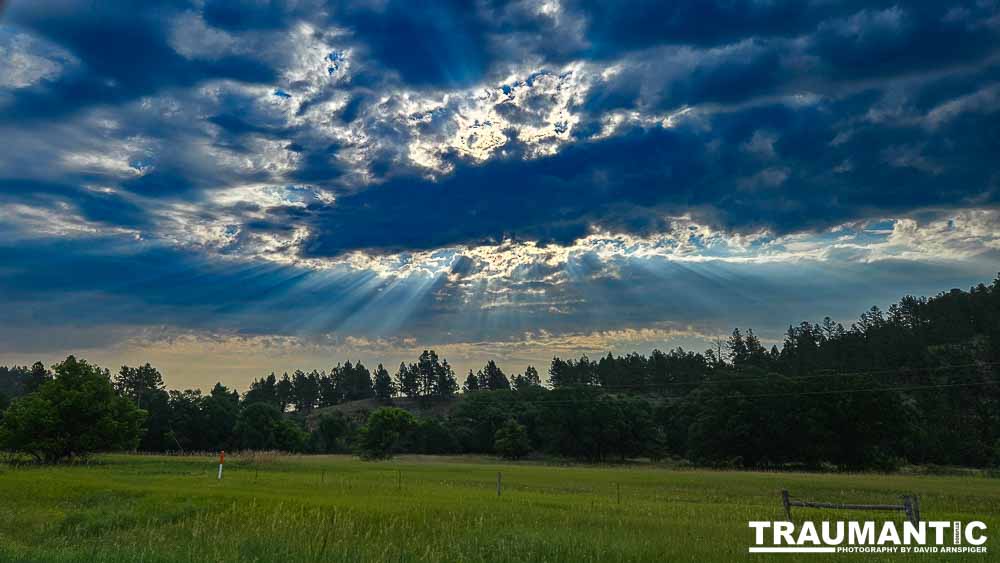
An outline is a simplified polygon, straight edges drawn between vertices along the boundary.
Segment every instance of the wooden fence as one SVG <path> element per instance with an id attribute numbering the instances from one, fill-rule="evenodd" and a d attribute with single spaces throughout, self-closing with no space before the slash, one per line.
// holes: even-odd
<path id="1" fill-rule="evenodd" d="M 787 490 L 783 490 L 781 494 L 783 507 L 788 521 L 791 521 L 791 507 L 819 508 L 849 510 L 890 511 L 900 511 L 904 512 L 906 519 L 915 525 L 920 521 L 920 513 L 919 500 L 917 496 L 906 495 L 902 496 L 902 504 L 898 505 L 886 504 L 874 504 L 870 505 L 860 504 L 850 504 L 806 501 L 792 498 Z"/>

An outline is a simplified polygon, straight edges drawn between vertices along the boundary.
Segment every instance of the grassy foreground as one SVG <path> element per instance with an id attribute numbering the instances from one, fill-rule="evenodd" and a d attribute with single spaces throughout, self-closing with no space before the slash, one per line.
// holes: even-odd
<path id="1" fill-rule="evenodd" d="M 0 466 L 0 561 L 399 561 L 793 561 L 802 555 L 748 555 L 747 548 L 754 539 L 747 520 L 782 519 L 778 492 L 785 487 L 801 498 L 850 502 L 896 502 L 902 493 L 918 493 L 925 520 L 983 520 L 988 526 L 990 554 L 947 555 L 810 555 L 808 560 L 921 561 L 996 561 L 1000 555 L 1000 480 L 977 477 L 954 477 L 762 473 L 661 469 L 646 467 L 565 467 L 500 463 L 482 459 L 405 457 L 389 462 L 367 463 L 345 456 L 286 457 L 267 460 L 228 459 L 224 479 L 217 482 L 213 457 L 103 456 L 88 466 L 14 468 Z M 799 510 L 798 516 L 814 520 L 902 518 L 874 513 Z M 496 497 L 496 472 L 503 473 L 503 495 Z"/>

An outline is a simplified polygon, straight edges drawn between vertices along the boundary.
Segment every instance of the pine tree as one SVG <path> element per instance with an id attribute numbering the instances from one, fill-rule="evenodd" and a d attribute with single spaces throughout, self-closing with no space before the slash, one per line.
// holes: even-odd
<path id="1" fill-rule="evenodd" d="M 390 401 L 396 392 L 396 387 L 389 373 L 380 362 L 375 372 L 373 385 L 375 397 L 383 401 Z"/>
<path id="2" fill-rule="evenodd" d="M 292 402 L 293 396 L 293 384 L 287 372 L 286 371 L 276 385 L 276 394 L 280 412 L 286 412 L 288 405 Z"/>
<path id="3" fill-rule="evenodd" d="M 30 373 L 24 385 L 25 393 L 31 393 L 35 391 L 44 383 L 52 378 L 51 372 L 40 362 L 36 362 L 32 365 Z"/>
<path id="4" fill-rule="evenodd" d="M 374 396 L 372 379 L 369 370 L 360 362 L 355 364 L 351 373 L 349 393 L 350 400 L 358 400 L 370 398 Z"/>
<path id="5" fill-rule="evenodd" d="M 506 376 L 493 360 L 489 360 L 480 373 L 479 377 L 480 385 L 483 388 L 492 390 L 511 389 L 510 383 Z"/>
<path id="6" fill-rule="evenodd" d="M 749 354 L 747 345 L 739 329 L 735 328 L 727 343 L 727 349 L 729 354 L 730 360 L 735 367 L 746 363 L 749 358 Z"/>
<path id="7" fill-rule="evenodd" d="M 436 377 L 437 381 L 436 386 L 436 396 L 443 398 L 452 398 L 458 391 L 459 387 L 453 370 L 445 358 L 442 363 L 438 366 Z"/>
<path id="8" fill-rule="evenodd" d="M 478 378 L 476 374 L 470 369 L 463 386 L 463 392 L 467 393 L 476 391 L 480 390 L 480 383 Z"/>
<path id="9" fill-rule="evenodd" d="M 417 375 L 420 389 L 419 394 L 426 397 L 438 395 L 437 385 L 440 368 L 438 357 L 433 350 L 424 350 L 419 357 L 417 365 L 418 371 Z"/>
<path id="10" fill-rule="evenodd" d="M 405 363 L 401 362 L 398 370 L 396 374 L 396 386 L 399 392 L 406 396 L 411 398 L 419 396 L 420 390 L 420 386 L 418 378 L 418 369 L 416 365 L 407 366 Z"/>
<path id="11" fill-rule="evenodd" d="M 537 387 L 541 386 L 540 376 L 534 367 L 529 365 L 525 370 L 524 374 L 514 376 L 513 381 L 513 388 L 516 390 L 524 390 L 533 387 Z"/>

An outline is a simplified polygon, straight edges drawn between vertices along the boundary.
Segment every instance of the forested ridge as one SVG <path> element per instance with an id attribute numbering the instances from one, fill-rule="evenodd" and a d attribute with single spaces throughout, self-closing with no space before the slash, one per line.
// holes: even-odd
<path id="1" fill-rule="evenodd" d="M 129 446 L 148 451 L 239 449 L 279 449 L 308 452 L 358 452 L 367 457 L 382 457 L 397 452 L 448 453 L 492 453 L 514 458 L 537 453 L 595 461 L 615 461 L 640 457 L 685 459 L 697 464 L 748 467 L 812 466 L 891 469 L 905 463 L 986 466 L 1000 466 L 1000 276 L 990 284 L 942 293 L 932 298 L 905 297 L 884 311 L 874 306 L 848 327 L 829 319 L 790 326 L 782 343 L 767 347 L 749 330 L 734 330 L 728 339 L 701 353 L 682 350 L 590 358 L 552 359 L 545 382 L 533 366 L 518 374 L 506 374 L 495 361 L 459 378 L 446 360 L 427 350 L 413 363 L 390 368 L 347 362 L 328 370 L 266 376 L 254 381 L 243 395 L 218 383 L 209 392 L 166 390 L 160 373 L 151 366 L 122 367 L 116 375 L 71 358 L 55 367 L 55 377 L 41 362 L 29 367 L 0 367 L 0 409 L 11 404 L 0 423 L 0 447 L 17 450 L 28 432 L 25 424 L 57 399 L 40 400 L 42 391 L 55 398 L 61 373 L 85 372 L 108 381 L 116 394 L 144 413 L 143 429 L 131 443 L 96 444 L 96 450 Z M 364 400 L 367 407 L 346 415 L 337 406 Z M 66 448 L 63 457 L 84 453 Z M 389 407 L 402 404 L 417 414 Z"/>

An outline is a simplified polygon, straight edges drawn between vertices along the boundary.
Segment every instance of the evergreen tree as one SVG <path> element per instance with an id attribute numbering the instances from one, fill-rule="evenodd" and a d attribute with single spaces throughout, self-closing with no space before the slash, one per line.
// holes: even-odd
<path id="1" fill-rule="evenodd" d="M 489 360 L 479 374 L 478 377 L 481 388 L 492 390 L 511 389 L 510 383 L 506 376 L 493 360 Z"/>
<path id="2" fill-rule="evenodd" d="M 731 363 L 735 366 L 745 365 L 749 359 L 749 351 L 740 331 L 737 327 L 733 331 L 727 343 L 727 349 Z"/>
<path id="3" fill-rule="evenodd" d="M 533 387 L 540 387 L 541 383 L 540 378 L 536 369 L 529 365 L 526 369 L 524 374 L 516 374 L 511 380 L 512 389 L 519 391 L 527 390 Z"/>
<path id="4" fill-rule="evenodd" d="M 428 397 L 438 395 L 437 385 L 441 367 L 437 354 L 432 350 L 424 350 L 419 357 L 417 364 L 417 375 L 421 396 Z"/>
<path id="5" fill-rule="evenodd" d="M 375 372 L 373 385 L 375 397 L 384 402 L 390 401 L 396 392 L 396 387 L 389 373 L 380 362 Z"/>
<path id="6" fill-rule="evenodd" d="M 248 404 L 263 402 L 272 404 L 276 406 L 279 404 L 277 393 L 277 379 L 273 372 L 265 378 L 254 380 L 244 397 L 244 402 Z"/>
<path id="7" fill-rule="evenodd" d="M 320 379 L 319 373 L 315 370 L 309 374 L 307 374 L 300 370 L 296 370 L 292 377 L 293 394 L 296 411 L 303 413 L 309 413 L 317 405 L 320 391 L 319 386 Z"/>
<path id="8" fill-rule="evenodd" d="M 337 369 L 336 367 L 328 374 L 321 371 L 319 379 L 319 406 L 323 407 L 327 407 L 335 405 L 342 401 L 342 397 L 339 395 L 340 391 L 336 383 L 335 377 Z"/>
<path id="9" fill-rule="evenodd" d="M 396 374 L 396 385 L 399 392 L 406 396 L 411 398 L 418 397 L 420 393 L 419 371 L 416 365 L 407 366 L 405 363 L 401 362 L 398 370 Z"/>
<path id="10" fill-rule="evenodd" d="M 470 369 L 463 385 L 463 392 L 468 393 L 480 390 L 480 385 L 478 377 L 474 372 Z"/>
<path id="11" fill-rule="evenodd" d="M 293 382 L 286 371 L 277 383 L 276 386 L 276 397 L 278 402 L 279 410 L 283 413 L 287 411 L 287 407 L 293 402 L 294 396 Z"/>
<path id="12" fill-rule="evenodd" d="M 371 374 L 367 368 L 359 362 L 352 367 L 349 362 L 345 364 L 346 380 L 346 396 L 347 400 L 358 400 L 372 398 L 374 395 L 373 384 Z"/>
<path id="13" fill-rule="evenodd" d="M 435 391 L 436 395 L 441 398 L 452 398 L 458 392 L 459 388 L 455 374 L 446 359 L 437 367 Z"/>
<path id="14" fill-rule="evenodd" d="M 40 362 L 35 362 L 31 367 L 31 369 L 27 379 L 24 384 L 24 393 L 31 393 L 37 390 L 43 384 L 53 378 L 52 373 Z"/>

